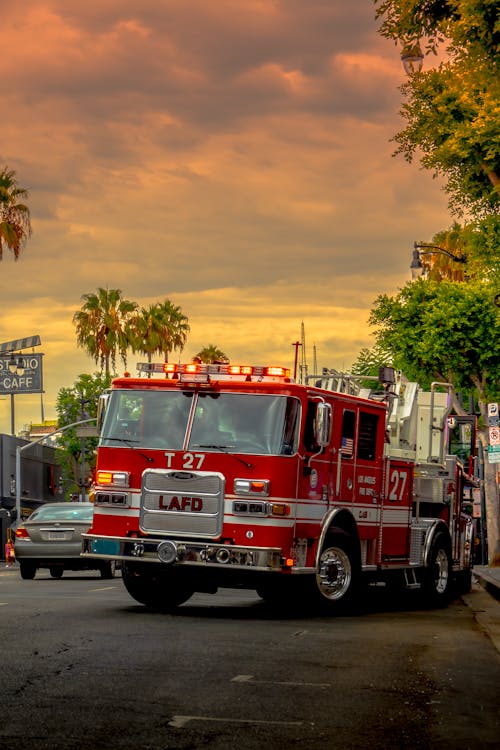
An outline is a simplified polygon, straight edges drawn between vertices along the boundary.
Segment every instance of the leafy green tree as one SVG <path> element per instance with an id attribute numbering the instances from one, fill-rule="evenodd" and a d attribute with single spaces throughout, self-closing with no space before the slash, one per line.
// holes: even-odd
<path id="1" fill-rule="evenodd" d="M 131 336 L 130 340 L 133 351 L 145 354 L 150 362 L 155 353 L 162 354 L 166 363 L 170 353 L 176 349 L 182 350 L 184 346 L 190 329 L 188 319 L 182 312 L 181 308 L 167 299 L 163 302 L 151 305 L 147 308 L 141 308 L 131 321 Z"/>
<path id="2" fill-rule="evenodd" d="M 83 373 L 78 377 L 73 386 L 59 389 L 56 406 L 59 428 L 89 418 L 96 417 L 99 397 L 110 386 L 111 380 L 110 376 L 98 372 L 93 375 Z M 86 489 L 88 489 L 88 481 L 95 468 L 95 451 L 97 447 L 97 437 L 87 437 L 83 440 L 77 434 L 77 428 L 73 427 L 61 433 L 58 441 L 62 457 L 63 479 L 67 497 L 80 492 L 82 475 L 86 480 Z M 91 421 L 90 426 L 96 424 Z M 84 447 L 84 455 L 81 454 Z"/>
<path id="3" fill-rule="evenodd" d="M 116 356 L 118 352 L 126 368 L 126 355 L 132 336 L 130 325 L 133 315 L 138 307 L 137 303 L 124 299 L 120 289 L 109 289 L 99 288 L 96 293 L 91 293 L 81 296 L 85 301 L 81 309 L 74 314 L 73 321 L 76 328 L 77 344 L 84 349 L 92 356 L 96 364 L 100 364 L 101 370 L 109 377 L 112 367 L 114 372 L 116 367 Z"/>
<path id="4" fill-rule="evenodd" d="M 423 3 L 416 0 L 375 0 L 377 17 L 383 20 L 379 33 L 406 48 L 418 46 L 421 40 L 427 40 L 426 53 L 433 53 L 443 43 L 448 57 L 435 68 L 413 74 L 401 88 L 405 100 L 401 112 L 408 125 L 395 136 L 398 147 L 396 153 L 401 154 L 410 162 L 418 155 L 423 166 L 445 179 L 452 211 L 459 215 L 465 208 L 477 216 L 497 212 L 500 206 L 500 32 L 497 0 L 433 0 Z"/>
<path id="5" fill-rule="evenodd" d="M 219 348 L 215 344 L 210 344 L 202 348 L 193 358 L 193 360 L 198 360 L 203 363 L 209 364 L 215 362 L 229 362 L 229 359 L 225 353 Z"/>
<path id="6" fill-rule="evenodd" d="M 4 166 L 0 171 L 0 260 L 2 259 L 4 249 L 12 250 L 16 261 L 32 232 L 29 207 L 23 202 L 29 195 L 28 191 L 18 185 L 15 172 Z"/>
<path id="7" fill-rule="evenodd" d="M 432 381 L 452 383 L 456 391 L 477 398 L 481 417 L 479 435 L 484 449 L 488 443 L 487 403 L 500 401 L 500 309 L 493 304 L 495 288 L 488 282 L 481 281 L 460 283 L 443 280 L 439 283 L 421 280 L 407 284 L 396 296 L 379 295 L 371 311 L 370 324 L 376 328 L 376 341 L 383 349 L 391 351 L 395 367 L 402 370 L 408 378 L 428 388 Z M 495 464 L 485 463 L 485 490 L 489 545 L 490 564 L 500 564 L 500 532 Z"/>

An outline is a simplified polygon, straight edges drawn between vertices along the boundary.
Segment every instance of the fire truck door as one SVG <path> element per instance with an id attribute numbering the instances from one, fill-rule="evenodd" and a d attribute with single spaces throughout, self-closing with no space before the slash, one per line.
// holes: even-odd
<path id="1" fill-rule="evenodd" d="M 354 458 L 355 430 L 355 411 L 348 409 L 343 409 L 340 425 L 340 433 L 334 433 L 334 441 L 336 448 L 336 454 L 334 460 L 333 474 L 334 490 L 334 499 L 349 503 L 353 501 L 355 483 L 354 478 L 355 465 Z"/>
<path id="2" fill-rule="evenodd" d="M 382 555 L 387 559 L 394 558 L 409 557 L 410 531 L 410 524 L 412 508 L 412 483 L 413 476 L 411 466 L 403 462 L 391 461 L 387 463 L 386 490 L 384 499 L 382 523 Z"/>

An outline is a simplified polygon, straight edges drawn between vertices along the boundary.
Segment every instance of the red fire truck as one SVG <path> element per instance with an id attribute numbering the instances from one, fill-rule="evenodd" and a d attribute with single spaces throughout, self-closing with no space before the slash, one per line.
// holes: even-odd
<path id="1" fill-rule="evenodd" d="M 95 480 L 94 522 L 83 542 L 82 556 L 120 561 L 124 585 L 132 598 L 149 608 L 170 612 L 197 592 L 215 593 L 220 587 L 255 589 L 264 600 L 319 605 L 334 612 L 358 595 L 361 582 L 392 582 L 422 590 L 436 605 L 448 601 L 455 580 L 466 590 L 471 582 L 472 520 L 463 509 L 474 485 L 475 418 L 453 414 L 451 385 L 435 382 L 427 393 L 389 368 L 381 368 L 381 389 L 373 393 L 355 378 L 330 370 L 296 384 L 284 368 L 209 364 L 138 364 L 139 376 L 114 379 L 110 392 L 101 396 L 98 421 L 100 434 Z"/>

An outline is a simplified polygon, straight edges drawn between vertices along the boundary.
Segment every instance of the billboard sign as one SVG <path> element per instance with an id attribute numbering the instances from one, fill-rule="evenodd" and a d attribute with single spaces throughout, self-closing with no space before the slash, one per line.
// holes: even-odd
<path id="1" fill-rule="evenodd" d="M 22 362 L 22 368 L 17 368 L 13 374 L 8 367 L 11 362 L 11 355 L 7 356 L 0 355 L 0 395 L 13 394 L 42 393 L 43 389 L 42 366 L 42 354 L 15 354 L 16 363 Z"/>

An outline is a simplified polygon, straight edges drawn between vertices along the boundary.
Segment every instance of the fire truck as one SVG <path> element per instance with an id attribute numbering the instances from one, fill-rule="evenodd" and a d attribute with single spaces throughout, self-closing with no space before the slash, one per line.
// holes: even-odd
<path id="1" fill-rule="evenodd" d="M 427 392 L 389 368 L 381 368 L 377 387 L 331 369 L 296 383 L 286 368 L 211 364 L 138 364 L 138 375 L 119 377 L 100 399 L 98 417 L 99 441 L 95 479 L 93 523 L 83 541 L 82 556 L 120 562 L 124 584 L 131 597 L 148 608 L 168 612 L 187 601 L 196 592 L 215 593 L 221 587 L 254 589 L 265 600 L 337 611 L 359 597 L 364 584 L 392 584 L 419 589 L 435 606 L 446 603 L 454 591 L 470 589 L 473 529 L 471 517 L 464 510 L 474 485 L 475 417 L 454 414 L 454 391 L 449 383 L 434 383 Z"/>

